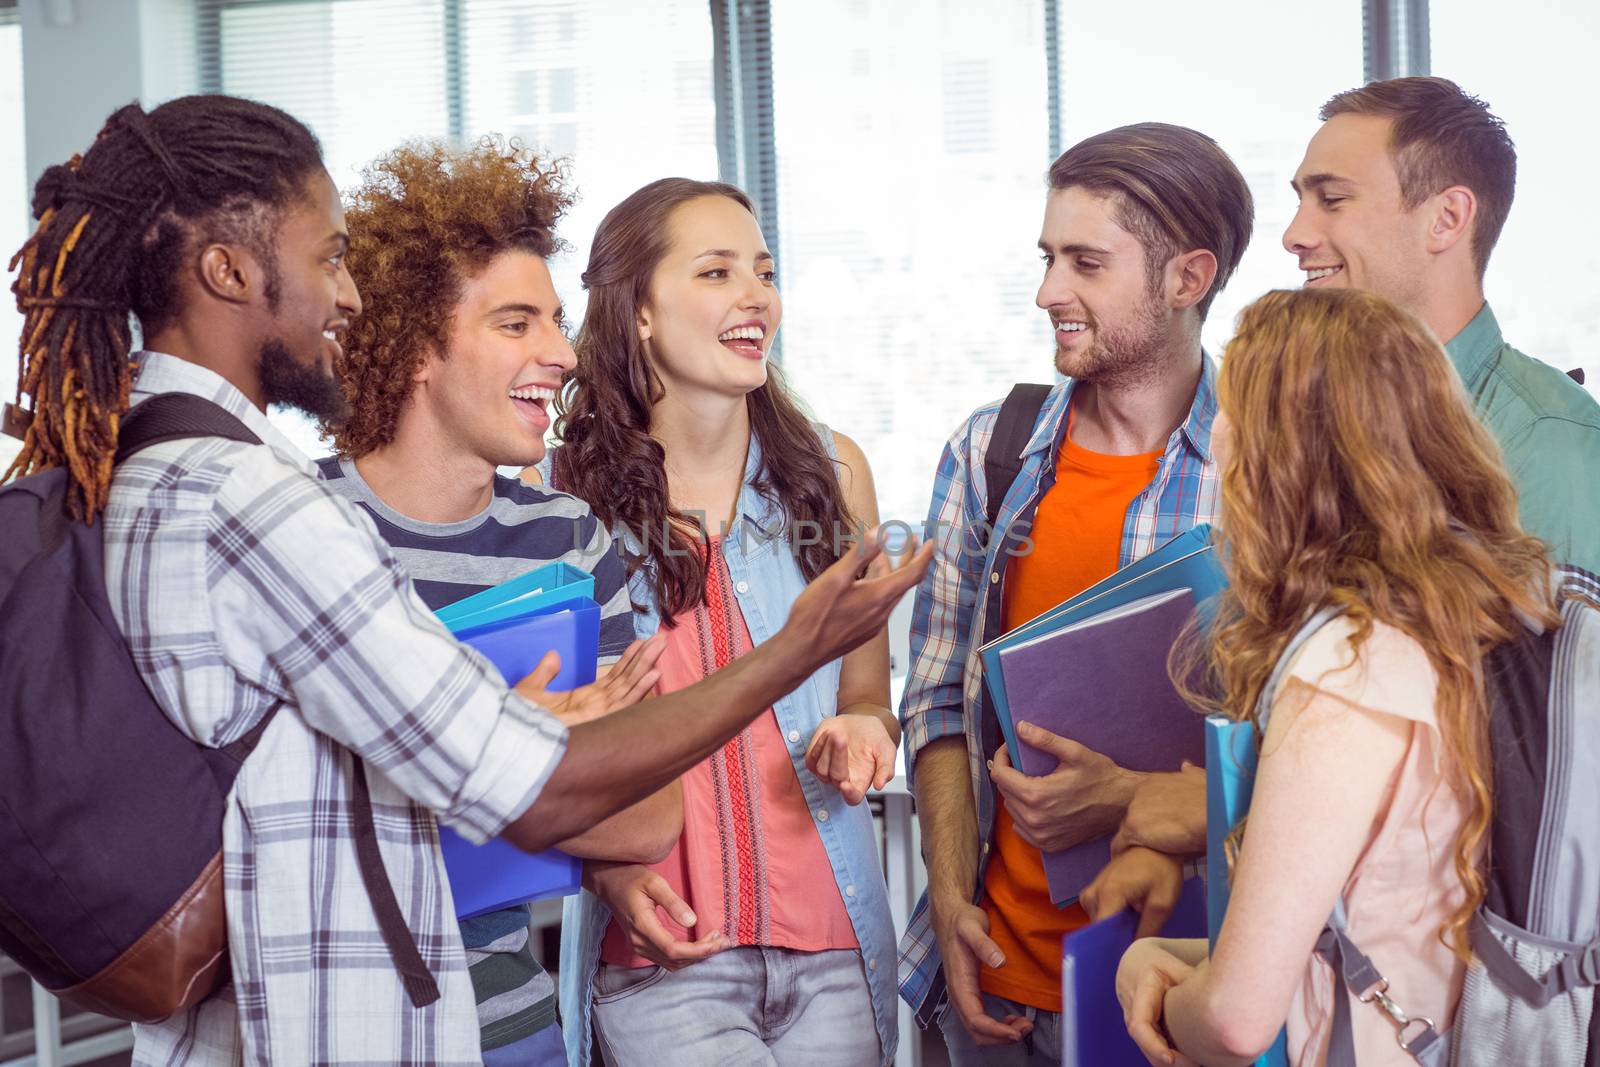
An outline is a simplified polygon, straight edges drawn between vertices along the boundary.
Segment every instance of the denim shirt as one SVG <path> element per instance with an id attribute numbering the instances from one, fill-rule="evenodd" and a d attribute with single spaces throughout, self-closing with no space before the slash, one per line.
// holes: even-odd
<path id="1" fill-rule="evenodd" d="M 847 805 L 837 789 L 820 782 L 805 766 L 805 754 L 815 730 L 837 711 L 841 661 L 835 660 L 812 674 L 798 689 L 773 704 L 780 731 L 789 741 L 791 758 L 860 948 L 871 996 L 883 1064 L 893 1060 L 897 1043 L 896 940 L 876 836 L 867 804 Z M 760 446 L 752 435 L 743 485 L 733 523 L 721 543 L 737 600 L 754 645 L 760 645 L 778 632 L 806 581 L 795 558 L 782 511 L 752 485 L 760 468 Z M 574 1064 L 590 1063 L 592 992 L 603 936 L 611 917 L 608 907 L 586 890 L 564 902 L 559 974 L 561 1006 L 569 1061 Z M 661 619 L 642 571 L 631 579 L 637 635 L 642 639 L 657 632 Z M 637 534 L 619 526 L 614 535 L 629 553 L 640 549 Z M 831 432 L 819 425 L 817 430 L 830 456 L 836 456 Z"/>

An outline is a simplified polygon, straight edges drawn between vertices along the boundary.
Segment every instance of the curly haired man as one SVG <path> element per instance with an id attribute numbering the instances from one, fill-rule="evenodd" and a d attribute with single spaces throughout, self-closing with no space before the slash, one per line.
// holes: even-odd
<path id="1" fill-rule="evenodd" d="M 574 358 L 546 260 L 561 247 L 553 228 L 570 201 L 561 171 L 516 144 L 487 140 L 461 152 L 430 143 L 407 144 L 371 165 L 347 206 L 351 240 L 347 264 L 365 296 L 366 315 L 352 323 L 337 370 L 348 407 L 347 420 L 332 427 L 338 452 L 318 464 L 330 488 L 365 510 L 410 573 L 421 598 L 433 609 L 558 559 L 592 572 L 603 614 L 600 643 L 602 669 L 624 652 L 634 635 L 624 564 L 604 529 L 577 498 L 498 475 L 497 466 L 530 466 L 544 457 L 549 403 Z M 531 950 L 527 904 L 465 919 L 460 925 L 478 1010 L 485 1064 L 565 1064 L 553 982 Z M 651 863 L 663 857 L 681 830 L 680 788 L 675 784 L 561 845 L 568 851 L 591 858 Z"/>

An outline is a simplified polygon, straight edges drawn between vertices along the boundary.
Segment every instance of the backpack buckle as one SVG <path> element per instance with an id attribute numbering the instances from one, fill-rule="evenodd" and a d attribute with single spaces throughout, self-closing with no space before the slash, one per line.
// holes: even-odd
<path id="1" fill-rule="evenodd" d="M 1600 985 L 1600 940 L 1596 940 L 1588 945 L 1578 957 L 1578 972 L 1585 984 L 1593 986 Z"/>
<path id="2" fill-rule="evenodd" d="M 1374 985 L 1359 995 L 1357 999 L 1362 1003 L 1373 1003 L 1394 1021 L 1398 1028 L 1396 1036 L 1397 1042 L 1402 1049 L 1411 1052 L 1411 1045 L 1435 1030 L 1433 1020 L 1423 1016 L 1410 1016 L 1387 995 L 1389 984 L 1386 978 L 1380 977 Z"/>

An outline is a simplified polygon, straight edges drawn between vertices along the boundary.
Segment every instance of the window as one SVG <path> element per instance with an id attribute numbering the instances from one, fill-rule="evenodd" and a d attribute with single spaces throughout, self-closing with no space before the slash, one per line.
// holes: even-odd
<path id="1" fill-rule="evenodd" d="M 1017 0 L 999 5 L 930 4 L 912 21 L 890 0 L 817 0 L 774 4 L 774 76 L 786 317 L 784 370 L 821 419 L 859 440 L 873 465 L 884 517 L 921 520 L 942 443 L 974 406 L 1001 397 L 1015 380 L 1050 381 L 1052 342 L 1045 315 L 1033 303 L 1041 272 L 1035 252 L 1050 163 L 1043 0 Z M 1266 289 L 1301 284 L 1294 260 L 1278 244 L 1296 206 L 1289 183 L 1327 95 L 1361 82 L 1361 10 L 1355 3 L 1309 9 L 1267 0 L 1243 0 L 1226 17 L 1179 0 L 1094 6 L 1058 0 L 1061 145 L 1122 124 L 1155 119 L 1192 126 L 1216 138 L 1244 171 L 1258 205 L 1254 238 L 1239 271 L 1212 308 L 1204 338 L 1210 351 L 1220 351 L 1240 307 Z"/>
<path id="2" fill-rule="evenodd" d="M 572 248 L 552 262 L 557 288 L 575 322 L 585 303 L 579 280 L 593 232 L 605 212 L 643 183 L 670 174 L 712 179 L 717 175 L 710 19 L 704 0 L 661 0 L 648 4 L 554 0 L 202 0 L 202 10 L 215 13 L 211 87 L 276 104 L 306 121 L 321 138 L 330 172 L 342 189 L 359 182 L 361 166 L 409 138 L 453 136 L 466 142 L 488 133 L 515 136 L 549 155 L 571 157 L 571 176 L 581 198 L 560 229 Z M 307 422 L 282 414 L 280 421 L 312 455 L 324 450 Z"/>
<path id="3" fill-rule="evenodd" d="M 773 4 L 773 80 L 781 233 L 780 285 L 785 299 L 783 366 L 795 388 L 820 419 L 861 444 L 874 470 L 882 516 L 921 524 L 941 449 L 952 431 L 977 403 L 1000 396 L 1014 380 L 1049 380 L 1053 341 L 1046 317 L 1032 303 L 1038 280 L 1037 241 L 1049 161 L 1042 0 L 980 5 L 949 0 L 918 6 L 914 19 L 897 0 L 810 0 Z"/>
<path id="4" fill-rule="evenodd" d="M 1600 218 L 1587 205 L 1587 185 L 1600 167 L 1600 147 L 1585 116 L 1594 41 L 1600 38 L 1600 8 L 1541 0 L 1519 5 L 1517 18 L 1505 19 L 1505 9 L 1486 0 L 1456 0 L 1435 5 L 1430 27 L 1433 72 L 1453 80 L 1485 101 L 1505 123 L 1519 153 L 1515 199 L 1504 230 L 1492 255 L 1485 280 L 1486 293 L 1508 341 L 1530 355 L 1564 370 L 1584 368 L 1590 392 L 1600 399 Z"/>

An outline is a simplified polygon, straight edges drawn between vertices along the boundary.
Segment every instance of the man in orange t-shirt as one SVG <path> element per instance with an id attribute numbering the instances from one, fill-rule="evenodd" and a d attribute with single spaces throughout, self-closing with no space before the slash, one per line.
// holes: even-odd
<path id="1" fill-rule="evenodd" d="M 1195 130 L 1142 123 L 1091 137 L 1055 162 L 1040 240 L 1046 271 L 1037 299 L 1055 326 L 1057 371 L 1066 378 L 1043 401 L 991 539 L 974 534 L 989 510 L 985 454 L 996 431 L 999 404 L 981 407 L 953 437 L 941 461 L 929 522 L 939 553 L 918 594 L 912 625 L 912 663 L 901 711 L 930 887 L 902 943 L 901 991 L 925 1026 L 938 1019 L 955 1065 L 1056 1063 L 1060 1054 L 1061 936 L 1089 921 L 1077 903 L 1057 910 L 1049 896 L 1041 855 L 1113 832 L 1141 776 L 1065 738 L 1023 727 L 1027 742 L 1058 757 L 1057 771 L 1031 779 L 1014 770 L 983 694 L 975 647 L 1091 585 L 1215 513 L 1216 474 L 1209 450 L 1215 368 L 1201 349 L 1200 330 L 1210 302 L 1236 267 L 1249 238 L 1253 203 L 1243 177 L 1215 143 Z"/>

